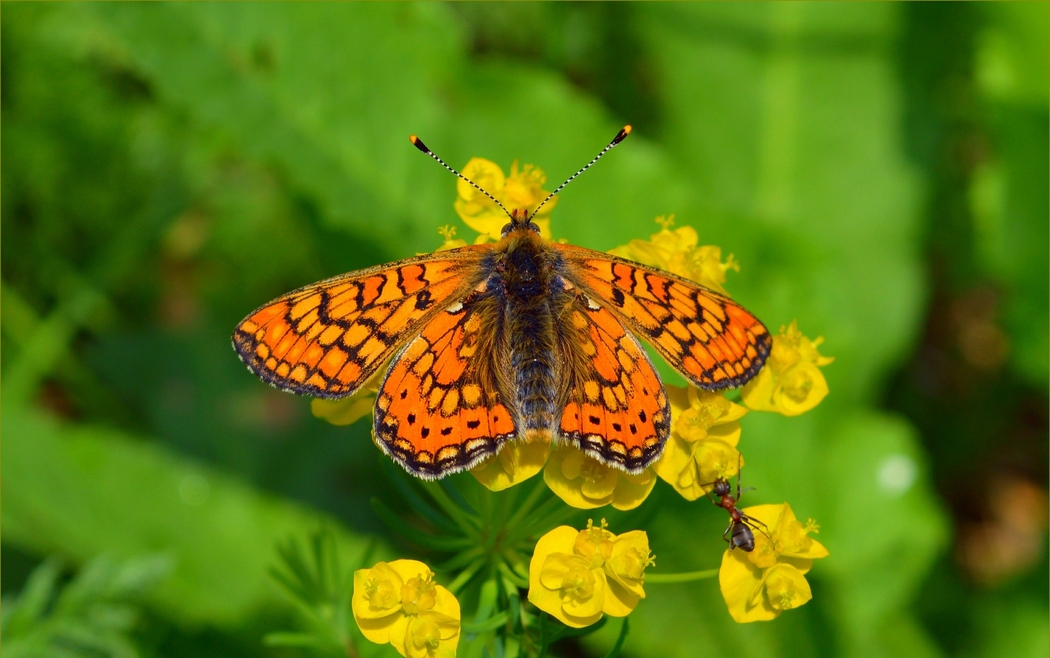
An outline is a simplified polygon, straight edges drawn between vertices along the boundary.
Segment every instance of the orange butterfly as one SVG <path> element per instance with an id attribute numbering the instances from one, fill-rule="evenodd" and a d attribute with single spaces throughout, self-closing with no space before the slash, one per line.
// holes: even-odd
<path id="1" fill-rule="evenodd" d="M 634 333 L 650 342 L 671 365 L 696 386 L 710 390 L 740 387 L 758 372 L 770 352 L 772 338 L 760 321 L 730 298 L 675 275 L 589 249 L 545 241 L 532 221 L 539 207 L 530 216 L 522 208 L 511 211 L 500 241 L 433 253 L 338 276 L 289 293 L 252 312 L 233 332 L 233 346 L 251 371 L 271 385 L 295 393 L 335 399 L 353 394 L 390 359 L 375 405 L 374 436 L 379 447 L 414 475 L 432 480 L 471 467 L 495 453 L 510 439 L 567 441 L 600 461 L 635 474 L 657 460 L 670 433 L 670 409 L 663 385 Z M 628 125 L 598 155 L 550 194 L 540 207 L 628 135 Z M 502 206 L 499 201 L 454 170 L 412 135 L 412 144 Z"/>

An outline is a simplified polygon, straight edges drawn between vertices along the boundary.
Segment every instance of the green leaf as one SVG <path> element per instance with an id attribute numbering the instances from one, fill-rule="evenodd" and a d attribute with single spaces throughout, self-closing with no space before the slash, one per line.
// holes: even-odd
<path id="1" fill-rule="evenodd" d="M 262 606 L 278 601 L 264 574 L 275 557 L 275 545 L 290 535 L 303 535 L 321 525 L 338 526 L 331 518 L 259 492 L 226 475 L 174 455 L 160 447 L 110 429 L 67 426 L 36 414 L 6 407 L 0 426 L 4 436 L 2 520 L 6 541 L 36 554 L 57 551 L 83 562 L 103 551 L 118 557 L 131 557 L 149 551 L 166 551 L 175 561 L 174 572 L 151 596 L 155 603 L 175 618 L 195 623 L 205 622 L 221 626 L 240 623 Z M 341 552 L 359 554 L 365 542 L 344 531 L 337 532 Z M 203 495 L 189 495 L 188 485 L 205 483 Z M 148 505 L 128 504 L 138 500 L 149 501 Z"/>

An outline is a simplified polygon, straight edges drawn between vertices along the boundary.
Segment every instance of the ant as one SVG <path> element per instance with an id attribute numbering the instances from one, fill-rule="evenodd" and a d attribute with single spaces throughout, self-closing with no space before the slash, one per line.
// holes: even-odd
<path id="1" fill-rule="evenodd" d="M 741 497 L 740 482 L 740 469 L 738 468 L 735 496 L 730 481 L 724 478 L 718 478 L 713 482 L 703 486 L 714 486 L 711 492 L 705 492 L 715 505 L 726 510 L 730 516 L 730 523 L 723 534 L 723 539 L 730 544 L 730 549 L 739 548 L 746 552 L 752 552 L 756 546 L 752 527 L 769 538 L 768 529 L 764 523 L 745 514 L 735 506 Z M 717 499 L 710 494 L 713 492 Z"/>

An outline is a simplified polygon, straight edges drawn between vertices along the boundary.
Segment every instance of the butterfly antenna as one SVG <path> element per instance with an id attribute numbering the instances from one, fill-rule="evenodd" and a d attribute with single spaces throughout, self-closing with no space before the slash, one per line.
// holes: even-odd
<path id="1" fill-rule="evenodd" d="M 469 184 L 479 191 L 498 205 L 507 215 L 513 219 L 512 215 L 502 203 L 491 194 L 485 190 L 476 183 L 463 175 L 451 167 L 438 156 L 434 153 L 415 135 L 410 135 L 410 141 L 420 151 L 434 159 L 445 168 L 456 176 Z"/>
<path id="2" fill-rule="evenodd" d="M 537 215 L 539 211 L 544 205 L 567 185 L 577 177 L 592 166 L 609 151 L 627 137 L 630 133 L 632 129 L 631 125 L 626 125 L 621 129 L 610 143 L 595 156 L 592 160 L 566 180 L 545 199 L 537 207 L 529 217 L 530 220 Z"/>

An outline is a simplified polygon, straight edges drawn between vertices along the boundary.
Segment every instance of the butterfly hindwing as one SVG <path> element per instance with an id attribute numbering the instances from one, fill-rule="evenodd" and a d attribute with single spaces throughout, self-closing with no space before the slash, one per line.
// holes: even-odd
<path id="1" fill-rule="evenodd" d="M 481 251 L 468 247 L 462 249 L 413 258 L 332 278 L 289 293 L 254 311 L 238 325 L 233 334 L 234 347 L 248 368 L 265 381 L 283 390 L 325 398 L 345 397 L 356 391 L 415 332 L 453 299 L 465 295 L 475 283 L 471 280 Z"/>
<path id="2" fill-rule="evenodd" d="M 563 321 L 570 323 L 575 339 L 564 343 L 571 353 L 566 358 L 569 392 L 558 430 L 560 437 L 602 461 L 633 473 L 639 472 L 658 458 L 669 435 L 670 410 L 665 390 L 646 353 L 613 313 L 585 296 L 580 295 Z"/>
<path id="3" fill-rule="evenodd" d="M 430 480 L 469 468 L 498 451 L 504 441 L 517 435 L 511 412 L 501 402 L 497 392 L 495 368 L 500 361 L 493 331 L 497 309 L 494 299 L 484 294 L 483 288 L 437 314 L 393 361 L 380 389 L 375 409 L 374 428 L 377 445 L 414 475 Z"/>
<path id="4" fill-rule="evenodd" d="M 711 390 L 740 387 L 757 374 L 770 352 L 772 341 L 768 331 L 755 316 L 728 297 L 680 277 L 622 259 L 579 247 L 559 244 L 555 246 L 566 260 L 566 276 L 608 308 L 635 332 L 652 344 L 668 363 L 699 388 Z"/>

